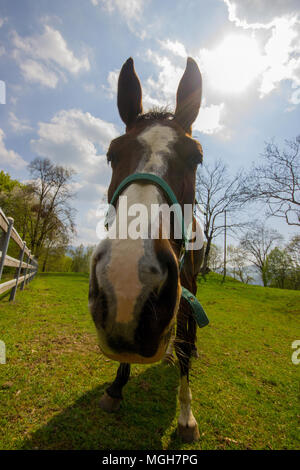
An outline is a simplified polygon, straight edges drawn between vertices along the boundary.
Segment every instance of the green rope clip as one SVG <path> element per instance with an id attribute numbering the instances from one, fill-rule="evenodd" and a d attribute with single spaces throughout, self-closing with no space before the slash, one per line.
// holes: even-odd
<path id="1" fill-rule="evenodd" d="M 192 314 L 197 324 L 200 328 L 207 326 L 209 324 L 209 320 L 202 306 L 197 298 L 188 290 L 184 287 L 182 285 L 182 296 L 189 304 L 191 308 L 192 312 Z"/>

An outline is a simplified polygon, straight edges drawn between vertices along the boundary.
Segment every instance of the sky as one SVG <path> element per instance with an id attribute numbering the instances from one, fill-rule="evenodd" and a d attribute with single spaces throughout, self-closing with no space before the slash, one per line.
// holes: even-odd
<path id="1" fill-rule="evenodd" d="M 0 0 L 0 168 L 21 181 L 29 180 L 27 164 L 37 156 L 50 158 L 53 162 L 74 168 L 76 174 L 72 187 L 76 194 L 73 204 L 76 209 L 77 236 L 73 244 L 94 244 L 98 242 L 96 234 L 97 209 L 107 189 L 112 174 L 105 157 L 110 140 L 124 133 L 124 125 L 119 116 L 116 103 L 116 89 L 119 70 L 128 57 L 133 57 L 143 90 L 143 106 L 145 111 L 154 106 L 167 106 L 174 109 L 177 86 L 185 68 L 187 55 L 193 57 L 198 63 L 203 79 L 203 95 L 200 113 L 193 127 L 193 136 L 201 142 L 204 153 L 204 161 L 208 163 L 220 158 L 227 164 L 230 174 L 259 162 L 266 143 L 273 139 L 283 149 L 285 139 L 293 140 L 300 132 L 300 0 L 107 0 Z M 297 231 L 276 217 L 267 221 L 268 225 L 279 230 L 287 239 Z M 249 219 L 265 215 L 256 207 L 246 215 Z"/>

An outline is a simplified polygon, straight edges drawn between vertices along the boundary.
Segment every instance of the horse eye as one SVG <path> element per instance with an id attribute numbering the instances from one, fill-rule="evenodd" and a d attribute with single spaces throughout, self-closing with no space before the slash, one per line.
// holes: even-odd
<path id="1" fill-rule="evenodd" d="M 190 159 L 193 164 L 197 165 L 201 163 L 202 163 L 203 157 L 202 153 L 201 152 L 197 152 L 197 153 L 192 154 Z"/>
<path id="2" fill-rule="evenodd" d="M 107 157 L 107 161 L 110 162 L 112 161 L 114 156 L 112 152 L 108 152 L 106 155 Z"/>

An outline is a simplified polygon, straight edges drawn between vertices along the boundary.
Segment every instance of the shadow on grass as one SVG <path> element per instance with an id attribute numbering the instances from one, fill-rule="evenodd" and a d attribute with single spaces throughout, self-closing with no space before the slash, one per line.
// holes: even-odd
<path id="1" fill-rule="evenodd" d="M 176 411 L 178 380 L 179 375 L 176 367 L 172 367 L 165 364 L 159 364 L 148 368 L 141 374 L 132 378 L 123 391 L 124 398 L 120 409 L 117 413 L 109 414 L 102 411 L 99 405 L 99 401 L 108 384 L 107 383 L 97 387 L 83 395 L 73 404 L 54 417 L 20 444 L 19 448 L 26 449 L 138 449 L 162 449 L 162 438 L 173 421 Z"/>
<path id="2" fill-rule="evenodd" d="M 10 290 L 0 295 L 0 301 L 3 300 L 9 301 L 10 293 L 11 291 Z M 5 282 L 4 280 L 3 282 Z"/>

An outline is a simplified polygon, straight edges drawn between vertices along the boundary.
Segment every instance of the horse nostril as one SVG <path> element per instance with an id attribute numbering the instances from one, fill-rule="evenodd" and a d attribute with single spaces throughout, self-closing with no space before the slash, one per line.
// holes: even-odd
<path id="1" fill-rule="evenodd" d="M 164 278 L 161 282 L 153 291 L 154 295 L 158 297 L 157 298 L 159 297 L 162 290 L 164 286 L 166 279 Z"/>
<path id="2" fill-rule="evenodd" d="M 156 266 L 151 266 L 150 268 L 150 272 L 153 274 L 159 274 L 159 272 L 158 268 L 154 267 Z"/>

